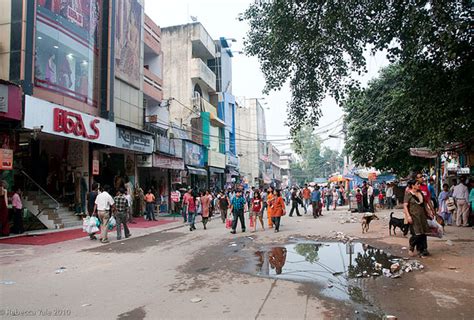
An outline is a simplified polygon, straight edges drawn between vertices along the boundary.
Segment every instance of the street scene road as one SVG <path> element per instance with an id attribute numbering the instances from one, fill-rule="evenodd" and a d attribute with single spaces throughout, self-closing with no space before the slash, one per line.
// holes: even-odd
<path id="1" fill-rule="evenodd" d="M 0 319 L 196 319 L 474 320 L 474 1 L 298 0 L 0 0 Z"/>
<path id="2" fill-rule="evenodd" d="M 445 239 L 429 239 L 432 257 L 417 260 L 425 268 L 402 274 L 399 278 L 370 275 L 348 281 L 349 255 L 342 240 L 366 244 L 401 258 L 407 258 L 407 238 L 400 235 L 388 237 L 388 210 L 378 213 L 380 220 L 372 222 L 369 233 L 361 234 L 360 214 L 350 213 L 343 207 L 315 219 L 310 215 L 283 218 L 280 234 L 270 230 L 230 234 L 219 219 L 213 219 L 205 231 L 198 222 L 196 231 L 190 232 L 180 221 L 142 231 L 125 240 L 117 241 L 111 236 L 111 243 L 104 245 L 91 241 L 86 237 L 44 246 L 0 245 L 2 268 L 1 300 L 2 318 L 9 318 L 5 312 L 68 312 L 51 318 L 130 319 L 379 319 L 384 315 L 394 315 L 400 319 L 421 318 L 444 319 L 470 319 L 472 312 L 470 302 L 474 295 L 474 281 L 465 275 L 473 273 L 473 252 L 469 228 L 458 230 L 448 226 Z M 332 248 L 331 257 L 319 256 L 299 255 L 289 247 L 281 274 L 276 274 L 274 267 L 266 261 L 259 263 L 257 252 L 271 252 L 271 248 L 309 243 L 340 244 L 339 250 Z M 292 265 L 306 259 L 314 265 L 305 272 Z M 322 264 L 327 269 L 322 274 L 313 274 Z M 351 295 L 349 289 L 357 293 Z"/>

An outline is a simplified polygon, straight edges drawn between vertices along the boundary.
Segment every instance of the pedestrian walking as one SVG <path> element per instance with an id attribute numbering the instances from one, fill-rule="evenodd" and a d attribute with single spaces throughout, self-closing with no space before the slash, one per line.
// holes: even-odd
<path id="1" fill-rule="evenodd" d="M 453 194 L 453 198 L 455 199 L 457 215 L 456 220 L 456 225 L 459 227 L 463 226 L 464 228 L 469 226 L 468 220 L 469 216 L 469 193 L 468 189 L 466 185 L 466 177 L 461 177 L 459 183 L 454 187 Z"/>
<path id="2" fill-rule="evenodd" d="M 12 197 L 13 219 L 13 232 L 17 234 L 20 234 L 24 232 L 23 220 L 23 216 L 22 214 L 23 210 L 23 206 L 21 196 L 21 190 L 18 186 L 14 188 L 14 193 Z"/>
<path id="3" fill-rule="evenodd" d="M 268 195 L 266 189 L 263 189 L 263 190 L 260 195 L 261 195 L 262 205 L 261 213 L 262 215 L 262 219 L 263 217 L 264 211 L 266 210 L 268 205 L 267 204 L 267 197 Z"/>
<path id="4" fill-rule="evenodd" d="M 192 190 L 189 190 L 185 195 L 183 198 L 183 202 L 187 217 L 187 221 L 190 228 L 190 231 L 196 230 L 195 223 L 195 219 L 197 207 L 196 206 L 197 202 L 196 198 L 197 194 L 192 192 Z"/>
<path id="5" fill-rule="evenodd" d="M 142 216 L 145 210 L 144 193 L 143 189 L 140 187 L 138 183 L 136 185 L 135 183 L 134 198 L 135 202 L 134 211 L 134 215 L 137 216 Z"/>
<path id="6" fill-rule="evenodd" d="M 330 209 L 330 206 L 332 202 L 332 193 L 330 189 L 326 186 L 324 189 L 324 198 L 327 211 L 331 210 Z"/>
<path id="7" fill-rule="evenodd" d="M 363 196 L 360 189 L 357 189 L 356 194 L 357 209 L 359 213 L 360 213 L 364 212 L 363 200 Z"/>
<path id="8" fill-rule="evenodd" d="M 303 203 L 304 212 L 306 215 L 307 211 L 307 210 L 311 203 L 311 191 L 308 187 L 308 184 L 305 184 L 304 187 L 303 191 L 302 189 Z"/>
<path id="9" fill-rule="evenodd" d="M 127 222 L 131 224 L 136 224 L 136 223 L 133 219 L 133 201 L 132 197 L 127 188 L 124 188 L 125 192 L 124 196 L 127 200 L 128 204 L 127 215 Z"/>
<path id="10" fill-rule="evenodd" d="M 420 189 L 420 182 L 411 180 L 408 184 L 404 199 L 404 213 L 406 222 L 410 225 L 411 236 L 409 240 L 409 252 L 410 256 L 414 255 L 415 248 L 420 256 L 429 256 L 427 240 L 427 235 L 430 230 L 428 225 L 426 212 L 425 209 L 425 200 L 423 194 Z"/>
<path id="11" fill-rule="evenodd" d="M 125 196 L 126 190 L 122 186 L 119 190 L 114 198 L 115 206 L 115 211 L 114 215 L 116 222 L 117 240 L 120 240 L 122 235 L 121 227 L 123 224 L 125 238 L 129 238 L 131 235 L 128 226 L 127 227 L 128 214 L 130 206 L 129 207 L 129 202 Z"/>
<path id="12" fill-rule="evenodd" d="M 386 201 L 388 209 L 393 209 L 394 205 L 393 196 L 394 196 L 393 191 L 393 187 L 391 183 L 388 183 L 386 189 Z"/>
<path id="13" fill-rule="evenodd" d="M 204 195 L 201 196 L 202 214 L 202 221 L 204 230 L 208 229 L 207 228 L 207 224 L 209 219 L 211 203 L 212 201 L 212 196 L 209 191 L 210 190 L 207 190 Z"/>
<path id="14" fill-rule="evenodd" d="M 323 215 L 321 213 L 322 209 L 321 196 L 320 188 L 319 186 L 315 186 L 314 190 L 311 193 L 311 198 L 312 208 L 313 218 L 316 218 Z"/>
<path id="15" fill-rule="evenodd" d="M 371 183 L 369 183 L 367 189 L 367 195 L 369 206 L 369 212 L 373 213 L 375 212 L 374 203 L 374 190 Z"/>
<path id="16" fill-rule="evenodd" d="M 452 226 L 452 213 L 448 208 L 447 201 L 449 198 L 449 187 L 447 183 L 443 184 L 443 189 L 440 193 L 438 197 L 438 214 L 442 217 L 444 221 L 448 226 Z"/>
<path id="17" fill-rule="evenodd" d="M 97 195 L 93 212 L 94 216 L 96 213 L 100 221 L 100 229 L 101 233 L 100 236 L 100 240 L 103 244 L 108 242 L 108 238 L 107 234 L 108 230 L 108 222 L 110 218 L 110 213 L 113 208 L 115 202 L 109 193 L 110 188 L 107 184 L 103 187 L 99 188 L 100 193 Z M 94 234 L 91 239 L 95 238 Z"/>
<path id="18" fill-rule="evenodd" d="M 1 182 L 0 180 L 0 236 L 9 236 L 10 231 L 9 224 L 8 203 L 7 189 L 7 185 L 6 181 L 2 180 Z"/>
<path id="19" fill-rule="evenodd" d="M 368 212 L 369 210 L 369 205 L 368 190 L 368 186 L 366 181 L 364 181 L 363 184 L 362 188 L 363 204 L 363 210 L 364 212 Z"/>
<path id="20" fill-rule="evenodd" d="M 333 210 L 336 210 L 337 204 L 339 199 L 339 195 L 338 191 L 335 187 L 331 189 L 332 195 L 332 200 Z"/>
<path id="21" fill-rule="evenodd" d="M 155 203 L 156 199 L 150 188 L 144 198 L 146 205 L 146 215 L 145 219 L 151 221 L 151 220 L 156 221 L 155 215 L 154 210 L 155 212 Z"/>
<path id="22" fill-rule="evenodd" d="M 268 226 L 269 228 L 273 228 L 273 223 L 271 218 L 272 216 L 272 206 L 274 201 L 274 197 L 273 190 L 270 186 L 267 190 L 267 218 Z"/>
<path id="23" fill-rule="evenodd" d="M 265 230 L 263 220 L 263 210 L 262 212 L 263 201 L 260 194 L 258 190 L 254 192 L 254 196 L 252 200 L 251 213 L 251 217 L 254 221 L 254 230 L 252 231 L 256 232 L 257 226 L 257 217 L 262 227 L 262 230 Z"/>
<path id="24" fill-rule="evenodd" d="M 291 193 L 292 206 L 289 215 L 289 217 L 292 217 L 293 215 L 294 210 L 296 210 L 297 217 L 302 215 L 299 213 L 298 205 L 301 200 L 299 199 L 296 188 L 293 188 L 292 195 Z"/>
<path id="25" fill-rule="evenodd" d="M 95 202 L 96 198 L 97 198 L 99 186 L 97 183 L 93 183 L 91 187 L 91 191 L 88 193 L 87 200 L 87 207 L 88 215 L 91 216 L 93 215 Z"/>
<path id="26" fill-rule="evenodd" d="M 275 231 L 273 232 L 279 232 L 281 220 L 281 217 L 285 215 L 286 213 L 285 203 L 284 200 L 281 195 L 281 191 L 276 189 L 275 194 L 275 200 L 273 204 L 272 213 L 272 221 L 275 227 Z"/>
<path id="27" fill-rule="evenodd" d="M 230 201 L 227 195 L 223 192 L 220 193 L 220 198 L 218 199 L 218 203 L 221 215 L 221 219 L 224 224 L 227 218 L 227 214 L 230 203 Z"/>
<path id="28" fill-rule="evenodd" d="M 234 234 L 236 233 L 237 224 L 239 219 L 240 219 L 241 227 L 243 233 L 246 229 L 245 225 L 245 221 L 244 212 L 246 206 L 246 202 L 242 195 L 242 191 L 237 189 L 236 193 L 236 197 L 232 199 L 230 208 L 233 215 L 232 229 L 231 233 Z"/>

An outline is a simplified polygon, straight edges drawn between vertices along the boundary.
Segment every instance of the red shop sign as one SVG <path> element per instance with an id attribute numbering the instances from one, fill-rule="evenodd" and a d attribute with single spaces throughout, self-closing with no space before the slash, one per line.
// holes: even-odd
<path id="1" fill-rule="evenodd" d="M 90 121 L 89 125 L 90 129 L 86 128 L 81 115 L 77 113 L 65 110 L 58 108 L 54 108 L 54 121 L 53 130 L 57 132 L 63 132 L 67 134 L 73 134 L 76 136 L 81 136 L 87 139 L 95 140 L 99 138 L 100 134 L 99 127 L 98 129 L 97 124 L 101 121 L 98 119 L 94 119 Z M 93 134 L 89 134 L 88 131 L 92 133 Z"/>

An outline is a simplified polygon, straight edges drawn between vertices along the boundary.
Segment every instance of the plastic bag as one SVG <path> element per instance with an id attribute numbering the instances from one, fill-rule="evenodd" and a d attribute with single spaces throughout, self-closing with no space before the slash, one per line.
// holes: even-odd
<path id="1" fill-rule="evenodd" d="M 84 232 L 88 232 L 86 231 L 90 223 L 90 217 L 87 217 L 83 219 L 82 229 Z"/>
<path id="2" fill-rule="evenodd" d="M 227 229 L 230 229 L 232 225 L 232 220 L 230 216 L 230 214 L 226 219 L 226 221 L 225 225 Z"/>
<path id="3" fill-rule="evenodd" d="M 443 237 L 443 229 L 441 225 L 434 219 L 432 220 L 427 220 L 429 226 L 431 231 L 429 234 L 426 234 L 429 236 L 441 238 Z"/>
<path id="4" fill-rule="evenodd" d="M 89 222 L 89 226 L 93 226 L 98 227 L 100 226 L 100 221 L 97 217 L 93 216 L 91 218 L 90 216 Z"/>
<path id="5" fill-rule="evenodd" d="M 109 220 L 107 225 L 109 230 L 112 230 L 116 225 L 116 221 L 114 217 L 112 216 Z"/>

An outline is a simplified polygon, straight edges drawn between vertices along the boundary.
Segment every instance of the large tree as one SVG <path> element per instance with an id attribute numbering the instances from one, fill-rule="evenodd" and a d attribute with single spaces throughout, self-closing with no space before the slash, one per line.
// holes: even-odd
<path id="1" fill-rule="evenodd" d="M 455 73 L 458 78 L 466 77 L 464 72 L 472 67 L 473 47 L 472 32 L 472 1 L 468 0 L 436 1 L 390 0 L 274 0 L 270 1 L 256 1 L 242 14 L 241 19 L 247 21 L 250 26 L 245 45 L 247 53 L 258 57 L 266 82 L 265 91 L 278 90 L 289 79 L 292 94 L 292 98 L 288 105 L 288 118 L 287 122 L 294 137 L 304 124 L 317 125 L 320 114 L 320 103 L 327 93 L 340 102 L 347 98 L 351 89 L 358 87 L 358 82 L 354 80 L 354 75 L 366 72 L 366 63 L 364 53 L 368 50 L 376 51 L 386 50 L 389 60 L 400 62 L 407 66 L 427 63 L 434 66 L 438 71 Z M 425 78 L 426 87 L 433 87 L 430 82 L 440 77 Z M 451 101 L 446 98 L 440 102 L 447 107 L 451 107 Z M 472 81 L 464 90 L 474 90 Z"/>
<path id="2" fill-rule="evenodd" d="M 468 77 L 459 77 L 459 72 L 444 70 L 434 63 L 412 64 L 407 66 L 400 63 L 389 66 L 382 70 L 379 77 L 371 81 L 366 88 L 352 91 L 344 104 L 344 109 L 346 113 L 347 139 L 346 147 L 355 162 L 362 165 L 374 166 L 380 169 L 390 169 L 402 174 L 421 166 L 427 162 L 409 155 L 409 147 L 429 147 L 433 150 L 443 150 L 447 144 L 461 141 L 468 142 L 473 140 L 474 125 L 472 120 L 474 113 L 472 101 L 474 101 L 474 92 L 465 89 L 472 87 L 467 81 L 472 78 L 473 70 L 464 70 Z"/>

